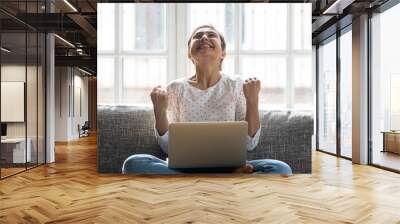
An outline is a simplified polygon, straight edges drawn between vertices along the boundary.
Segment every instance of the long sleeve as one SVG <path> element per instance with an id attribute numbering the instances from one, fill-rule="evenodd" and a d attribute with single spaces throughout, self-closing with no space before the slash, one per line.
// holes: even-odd
<path id="1" fill-rule="evenodd" d="M 259 128 L 256 133 L 253 137 L 247 136 L 247 138 L 246 149 L 249 151 L 255 150 L 253 149 L 258 145 L 259 141 L 260 134 L 261 130 L 261 128 Z"/>
<path id="2" fill-rule="evenodd" d="M 235 113 L 235 120 L 240 121 L 245 120 L 246 114 L 246 102 L 244 94 L 242 84 L 243 86 L 243 81 L 237 81 L 238 85 L 240 85 L 235 88 L 238 90 L 237 97 Z M 247 136 L 246 150 L 251 151 L 258 145 L 261 130 L 261 126 L 257 131 L 255 135 L 253 137 Z"/>
<path id="3" fill-rule="evenodd" d="M 156 139 L 158 144 L 164 152 L 164 153 L 168 154 L 168 130 L 165 134 L 161 136 L 159 134 L 154 125 L 154 130 Z"/>
<path id="4" fill-rule="evenodd" d="M 167 87 L 168 101 L 167 116 L 169 124 L 172 123 L 177 122 L 179 118 L 178 116 L 179 112 L 178 100 L 179 94 L 177 86 L 174 82 L 171 82 Z M 168 135 L 169 131 L 167 131 L 164 135 L 160 136 L 154 125 L 154 130 L 156 139 L 158 144 L 165 153 L 168 154 Z"/>

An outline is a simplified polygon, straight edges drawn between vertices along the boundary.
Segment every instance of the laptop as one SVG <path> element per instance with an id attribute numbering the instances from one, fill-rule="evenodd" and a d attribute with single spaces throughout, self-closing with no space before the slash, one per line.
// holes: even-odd
<path id="1" fill-rule="evenodd" d="M 245 121 L 235 121 L 233 122 L 193 122 L 171 123 L 169 126 L 168 167 L 173 168 L 207 168 L 230 167 L 239 167 L 245 165 L 246 161 L 246 143 L 248 132 L 248 123 Z"/>

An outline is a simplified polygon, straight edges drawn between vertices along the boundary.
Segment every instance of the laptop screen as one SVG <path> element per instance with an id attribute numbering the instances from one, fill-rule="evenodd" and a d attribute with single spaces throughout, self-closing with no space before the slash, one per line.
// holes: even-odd
<path id="1" fill-rule="evenodd" d="M 1 136 L 7 136 L 7 124 L 5 123 L 1 123 Z"/>

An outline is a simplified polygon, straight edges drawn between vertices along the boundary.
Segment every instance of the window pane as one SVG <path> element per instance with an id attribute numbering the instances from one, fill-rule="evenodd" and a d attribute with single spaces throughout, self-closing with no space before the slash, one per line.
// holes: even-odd
<path id="1" fill-rule="evenodd" d="M 25 118 L 24 114 L 29 112 L 28 107 L 33 107 L 26 102 L 29 97 L 36 96 L 35 92 L 27 92 L 24 90 L 29 90 L 27 81 L 30 82 L 27 72 L 31 69 L 26 60 L 29 55 L 26 43 L 27 33 L 23 32 L 2 32 L 0 39 L 2 47 L 11 48 L 10 52 L 0 50 L 1 58 L 0 74 L 1 76 L 1 98 L 0 107 L 2 116 L 1 119 L 3 125 L 6 124 L 6 133 L 1 134 L 10 138 L 15 138 L 20 139 L 20 147 L 10 144 L 1 144 L 1 157 L 0 161 L 1 177 L 7 176 L 26 170 L 26 156 L 29 160 L 33 154 L 26 151 L 27 143 L 32 144 L 27 133 L 29 127 L 27 117 Z M 11 93 L 14 97 L 3 97 Z M 25 137 L 28 137 L 28 143 L 25 138 Z M 24 97 L 25 93 L 28 98 Z M 24 7 L 26 3 L 22 3 Z M 17 31 L 25 31 L 20 29 Z"/>
<path id="2" fill-rule="evenodd" d="M 220 71 L 226 75 L 230 76 L 234 76 L 236 75 L 234 71 L 234 57 L 232 56 L 227 56 L 224 60 L 222 66 L 222 71 Z"/>
<path id="3" fill-rule="evenodd" d="M 227 48 L 230 51 L 234 49 L 234 24 L 233 26 L 234 18 L 234 4 L 230 3 L 226 4 L 217 3 L 211 4 L 197 3 L 189 4 L 190 25 L 187 36 L 189 38 L 194 29 L 201 25 L 210 24 L 220 31 L 226 40 Z"/>
<path id="4" fill-rule="evenodd" d="M 318 123 L 319 131 L 319 140 L 318 138 L 319 145 L 319 149 L 330 152 L 336 154 L 336 40 L 330 42 L 325 45 L 320 46 L 319 51 L 319 70 L 318 75 L 319 73 L 319 93 L 318 101 L 319 109 L 319 119 Z"/>
<path id="5" fill-rule="evenodd" d="M 372 123 L 371 127 L 373 151 L 372 158 L 372 163 L 397 170 L 400 170 L 400 155 L 390 152 L 397 151 L 395 134 L 385 134 L 386 140 L 384 145 L 384 137 L 382 132 L 386 131 L 395 130 L 400 131 L 400 102 L 399 98 L 400 92 L 400 67 L 399 58 L 400 46 L 399 42 L 400 38 L 400 33 L 397 27 L 400 20 L 400 3 L 379 14 L 374 14 L 371 20 L 371 25 L 372 35 L 371 39 L 372 45 L 372 59 L 371 63 L 372 67 L 371 80 L 371 111 Z"/>
<path id="6" fill-rule="evenodd" d="M 27 164 L 28 168 L 33 167 L 37 165 L 38 147 L 37 134 L 38 136 L 38 112 L 37 114 L 38 106 L 38 71 L 38 67 L 36 63 L 39 58 L 38 57 L 37 41 L 39 41 L 37 33 L 32 32 L 28 32 L 26 37 L 27 39 L 27 45 L 28 51 L 26 77 L 26 90 L 27 94 L 26 103 L 26 116 L 27 136 L 30 146 L 30 150 L 28 150 L 28 157 Z"/>
<path id="7" fill-rule="evenodd" d="M 340 75 L 340 105 L 341 137 L 341 155 L 352 158 L 352 35 L 351 30 L 340 37 L 340 66 L 341 70 Z"/>
<path id="8" fill-rule="evenodd" d="M 302 109 L 313 110 L 313 103 L 312 74 L 311 67 L 312 61 L 311 56 L 296 57 L 294 60 L 294 74 L 293 72 L 294 80 L 294 105 L 295 109 Z"/>
<path id="9" fill-rule="evenodd" d="M 279 109 L 287 107 L 286 90 L 287 76 L 286 61 L 286 57 L 255 57 L 247 56 L 242 58 L 242 76 L 244 79 L 250 77 L 257 77 L 261 82 L 261 91 L 259 101 L 261 106 L 267 106 L 268 109 Z"/>
<path id="10" fill-rule="evenodd" d="M 98 100 L 98 104 L 115 104 L 114 87 L 114 81 L 115 77 L 114 70 L 114 59 L 110 57 L 104 57 L 98 56 L 97 69 L 97 78 Z"/>
<path id="11" fill-rule="evenodd" d="M 280 4 L 276 3 L 272 4 L 262 4 L 257 3 L 253 4 L 245 4 L 242 21 L 243 21 L 242 31 L 242 48 L 246 50 L 285 50 L 287 46 L 287 4 Z"/>
<path id="12" fill-rule="evenodd" d="M 226 56 L 222 63 L 222 68 L 221 73 L 222 73 L 229 76 L 234 76 L 236 75 L 234 71 L 234 57 L 232 56 Z M 195 73 L 195 67 L 191 61 L 190 63 L 190 73 L 186 76 L 190 77 L 194 75 Z"/>
<path id="13" fill-rule="evenodd" d="M 148 3 L 146 4 L 122 4 L 123 21 L 122 22 L 123 50 L 129 51 L 130 50 L 164 50 L 166 47 L 166 4 L 156 4 Z"/>
<path id="14" fill-rule="evenodd" d="M 391 105 L 391 109 L 390 109 L 392 117 L 396 115 L 398 116 L 400 113 L 400 102 L 398 98 L 398 97 L 400 94 L 400 74 L 391 74 Z M 400 129 L 400 124 L 398 123 L 393 122 L 393 118 L 391 124 L 391 129 Z"/>
<path id="15" fill-rule="evenodd" d="M 311 3 L 307 4 L 302 3 L 300 4 L 291 4 L 292 8 L 292 21 L 293 33 L 296 35 L 292 37 L 293 41 L 293 46 L 295 50 L 311 50 L 311 39 L 312 41 L 311 34 L 312 34 L 311 29 Z"/>
<path id="16" fill-rule="evenodd" d="M 390 75 L 391 76 L 390 85 L 390 129 L 393 130 L 400 130 L 400 102 L 399 98 L 400 94 L 400 73 L 396 74 L 395 73 Z"/>
<path id="17" fill-rule="evenodd" d="M 45 114 L 46 108 L 45 102 L 46 98 L 45 99 L 46 89 L 45 91 L 46 81 L 45 71 L 46 59 L 46 37 L 44 33 L 40 33 L 39 36 L 39 52 L 38 57 L 39 55 L 38 78 L 38 120 L 39 120 L 38 127 L 38 163 L 41 164 L 45 163 L 45 156 L 46 151 L 45 144 L 46 139 L 45 136 L 46 129 L 45 122 L 46 118 Z"/>
<path id="18" fill-rule="evenodd" d="M 98 35 L 97 34 L 98 43 L 97 43 L 99 52 L 100 51 L 113 51 L 115 48 L 115 28 L 114 30 L 115 24 L 115 4 L 107 3 L 102 3 L 97 5 L 98 13 L 97 31 Z"/>
<path id="19" fill-rule="evenodd" d="M 122 104 L 151 104 L 151 100 L 149 96 L 150 92 L 152 88 L 158 85 L 165 87 L 167 83 L 167 59 L 164 57 L 128 57 L 123 59 L 123 95 Z"/>

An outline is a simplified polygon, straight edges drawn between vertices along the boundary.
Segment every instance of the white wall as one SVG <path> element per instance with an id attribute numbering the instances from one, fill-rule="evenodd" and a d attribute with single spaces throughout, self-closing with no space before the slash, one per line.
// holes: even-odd
<path id="1" fill-rule="evenodd" d="M 86 77 L 81 76 L 82 73 L 81 73 L 75 69 L 74 72 L 75 73 L 74 78 L 74 93 L 75 95 L 71 98 L 75 99 L 73 103 L 71 102 L 74 106 L 71 111 L 72 111 L 71 127 L 72 127 L 70 134 L 74 137 L 72 138 L 76 138 L 79 136 L 78 129 L 78 123 L 81 127 L 83 125 L 85 121 L 88 121 L 88 78 Z M 79 104 L 79 100 L 82 101 Z M 77 76 L 77 72 L 79 72 L 78 74 Z M 80 100 L 79 98 L 79 94 L 80 96 Z"/>
<path id="2" fill-rule="evenodd" d="M 68 141 L 68 120 L 69 114 L 68 110 L 69 106 L 68 99 L 69 101 L 68 90 L 70 82 L 70 78 L 68 74 L 68 67 L 56 67 L 55 70 L 55 141 Z"/>
<path id="3" fill-rule="evenodd" d="M 56 125 L 55 138 L 56 141 L 67 141 L 79 138 L 78 128 L 78 124 L 83 125 L 88 119 L 88 78 L 83 76 L 83 73 L 76 69 L 69 67 L 56 67 L 55 114 Z M 80 104 L 81 106 L 81 114 L 79 108 Z M 79 98 L 81 101 L 79 104 Z"/>

